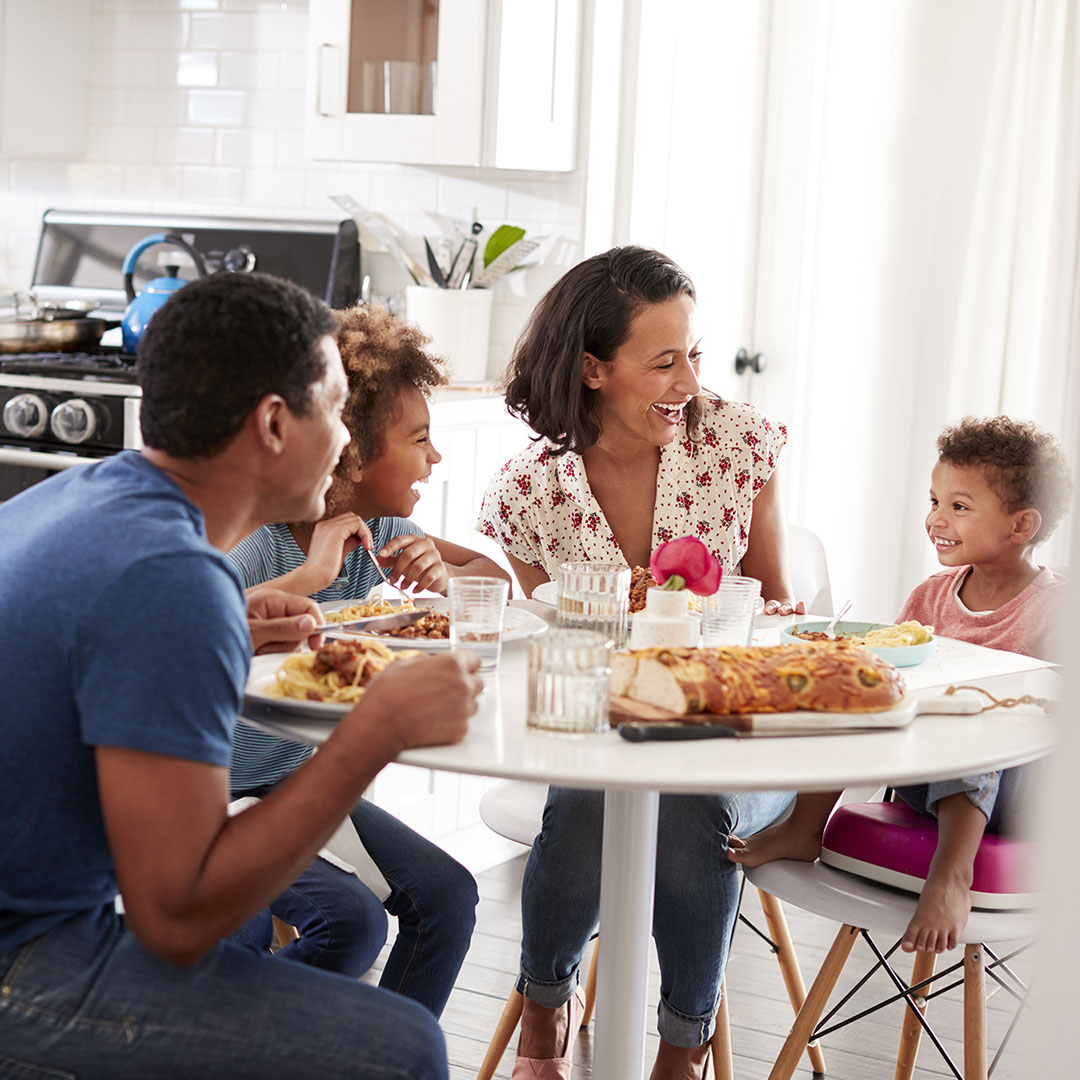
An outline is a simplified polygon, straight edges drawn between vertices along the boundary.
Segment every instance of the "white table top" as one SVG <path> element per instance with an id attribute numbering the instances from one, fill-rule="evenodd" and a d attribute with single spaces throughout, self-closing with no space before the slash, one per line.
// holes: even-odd
<path id="1" fill-rule="evenodd" d="M 447 771 L 609 790 L 658 790 L 677 793 L 776 789 L 829 790 L 857 783 L 900 783 L 953 777 L 1043 757 L 1053 746 L 1053 719 L 1034 706 L 995 710 L 974 716 L 918 716 L 909 727 L 889 731 L 790 737 L 725 738 L 676 742 L 629 743 L 614 731 L 575 737 L 526 730 L 525 724 L 527 647 L 525 642 L 505 643 L 498 673 L 486 678 L 487 688 L 465 739 L 460 744 L 405 751 L 398 760 L 406 764 Z M 920 667 L 903 670 L 911 693 L 919 693 L 957 683 L 977 682 L 999 696 L 1026 694 L 1059 698 L 1057 674 L 1038 661 L 942 639 L 935 658 Z M 263 717 L 260 726 L 295 739 L 319 745 L 334 730 L 332 721 Z M 777 634 L 776 624 L 754 637 L 766 641 Z M 542 610 L 534 601 L 518 601 L 533 611 Z"/>

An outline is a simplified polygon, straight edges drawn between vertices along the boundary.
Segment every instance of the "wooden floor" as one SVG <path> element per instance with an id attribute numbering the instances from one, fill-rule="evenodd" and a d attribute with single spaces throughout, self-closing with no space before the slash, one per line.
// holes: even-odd
<path id="1" fill-rule="evenodd" d="M 442 1019 L 452 1080 L 474 1079 L 518 968 L 520 936 L 520 881 L 525 856 L 483 873 L 478 879 L 481 900 L 471 948 Z M 765 1080 L 793 1019 L 777 964 L 766 943 L 742 923 L 736 933 L 727 974 L 736 1080 Z M 895 1002 L 883 1010 L 833 1034 L 822 1042 L 830 1080 L 892 1080 L 903 1005 Z M 810 984 L 838 928 L 835 924 L 786 905 L 786 915 L 806 981 Z M 962 1073 L 962 1013 L 958 989 L 931 1002 L 928 1015 Z M 1014 1003 L 1007 993 L 998 990 L 988 1002 L 988 1036 L 992 1057 L 1010 1022 Z M 1025 1025 L 1022 1019 L 993 1075 L 998 1080 L 1021 1080 Z M 953 1075 L 929 1041 L 924 1038 L 914 1076 L 930 1078 Z M 839 988 L 848 989 L 874 960 L 861 941 L 855 947 Z M 591 1080 L 591 1035 L 589 1029 L 579 1036 L 575 1052 L 574 1080 Z M 765 927 L 755 890 L 747 887 L 744 911 L 758 927 Z M 880 971 L 859 994 L 890 993 L 892 985 Z M 649 1061 L 656 1048 L 655 1015 L 651 1014 L 645 1046 Z M 515 1042 L 511 1043 L 496 1075 L 509 1078 Z M 654 956 L 650 978 L 650 1002 L 657 1001 L 659 978 Z M 910 961 L 898 952 L 892 959 L 903 976 L 910 974 Z M 794 1076 L 806 1080 L 812 1075 L 805 1056 Z M 1012 965 L 1025 978 L 1031 969 L 1021 956 Z M 939 971 L 963 955 L 950 953 L 939 961 Z M 857 971 L 856 959 L 868 958 L 865 967 Z M 381 961 L 368 977 L 376 982 Z M 843 1015 L 864 1007 L 853 1003 Z"/>

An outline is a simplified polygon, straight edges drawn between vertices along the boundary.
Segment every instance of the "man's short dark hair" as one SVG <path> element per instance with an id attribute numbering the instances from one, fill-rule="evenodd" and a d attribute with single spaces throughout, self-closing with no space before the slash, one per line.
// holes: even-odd
<path id="1" fill-rule="evenodd" d="M 139 345 L 137 369 L 142 390 L 141 428 L 144 444 L 179 458 L 205 458 L 219 452 L 234 438 L 259 401 L 268 394 L 279 394 L 296 415 L 308 416 L 313 385 L 325 375 L 325 357 L 318 345 L 324 337 L 336 332 L 336 319 L 328 307 L 301 287 L 269 275 L 219 272 L 195 281 L 182 288 L 155 313 Z"/>
<path id="2" fill-rule="evenodd" d="M 1072 490 L 1071 471 L 1060 445 L 1054 436 L 1032 423 L 1001 415 L 989 418 L 966 417 L 959 423 L 946 428 L 936 440 L 940 462 L 957 466 L 973 466 L 982 470 L 989 485 L 1010 513 L 1030 507 L 1039 511 L 1043 522 L 1033 541 L 1039 544 L 1049 537 L 1068 509 Z"/>

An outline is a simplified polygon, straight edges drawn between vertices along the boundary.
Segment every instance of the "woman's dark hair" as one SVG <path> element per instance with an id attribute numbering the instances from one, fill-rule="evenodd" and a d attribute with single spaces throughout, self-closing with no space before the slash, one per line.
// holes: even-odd
<path id="1" fill-rule="evenodd" d="M 937 440 L 939 461 L 956 466 L 974 466 L 982 470 L 989 485 L 1010 513 L 1030 507 L 1039 511 L 1043 522 L 1032 542 L 1041 542 L 1049 536 L 1067 511 L 1072 491 L 1071 471 L 1061 448 L 1055 437 L 1031 422 L 1018 421 L 1006 416 L 983 418 L 967 416 L 960 423 L 946 428 Z"/>
<path id="2" fill-rule="evenodd" d="M 633 319 L 643 308 L 685 295 L 696 301 L 694 285 L 685 271 L 661 253 L 636 246 L 622 246 L 588 259 L 569 270 L 541 299 L 515 347 L 506 378 L 506 407 L 554 446 L 554 454 L 584 451 L 598 440 L 601 428 L 596 413 L 596 393 L 581 380 L 585 353 L 608 363 L 629 337 Z M 688 430 L 694 431 L 701 412 L 696 398 L 687 408 Z"/>
<path id="3" fill-rule="evenodd" d="M 213 456 L 233 439 L 260 400 L 268 394 L 279 394 L 295 414 L 305 416 L 310 412 L 313 386 L 326 374 L 326 359 L 318 344 L 336 331 L 336 318 L 327 306 L 298 285 L 259 273 L 216 273 L 185 285 L 154 314 L 138 347 L 137 371 L 142 391 L 140 422 L 144 444 L 176 457 L 193 459 Z"/>
<path id="4" fill-rule="evenodd" d="M 337 313 L 339 321 L 338 342 L 349 385 L 349 395 L 342 418 L 352 437 L 341 458 L 335 474 L 335 482 L 327 496 L 327 516 L 348 510 L 349 494 L 343 481 L 354 468 L 362 469 L 380 456 L 384 449 L 386 429 L 400 416 L 402 390 L 413 387 L 426 396 L 447 381 L 440 360 L 424 351 L 429 340 L 419 328 L 376 306 L 360 306 Z"/>

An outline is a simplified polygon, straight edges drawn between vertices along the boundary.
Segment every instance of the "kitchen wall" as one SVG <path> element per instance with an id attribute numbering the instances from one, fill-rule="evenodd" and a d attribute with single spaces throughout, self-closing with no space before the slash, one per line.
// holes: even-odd
<path id="1" fill-rule="evenodd" d="M 558 265 L 515 274 L 499 286 L 493 319 L 490 366 L 505 358 L 523 320 L 544 288 L 580 255 L 584 174 L 509 172 L 497 170 L 315 162 L 304 154 L 304 101 L 307 0 L 83 0 L 90 8 L 90 67 L 85 154 L 23 159 L 0 155 L 0 290 L 29 285 L 41 213 L 48 207 L 198 212 L 286 217 L 332 217 L 338 212 L 327 196 L 344 192 L 391 216 L 415 236 L 438 231 L 422 212 L 428 210 L 470 222 L 475 216 L 490 228 L 507 221 L 552 238 L 547 257 Z M 391 294 L 404 285 L 403 274 L 383 255 L 366 260 L 376 290 Z M 50 89 L 49 66 L 42 66 L 41 85 L 25 87 L 28 110 Z"/>

